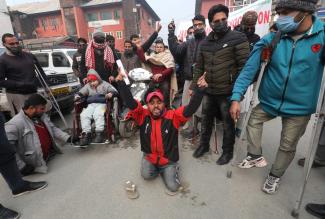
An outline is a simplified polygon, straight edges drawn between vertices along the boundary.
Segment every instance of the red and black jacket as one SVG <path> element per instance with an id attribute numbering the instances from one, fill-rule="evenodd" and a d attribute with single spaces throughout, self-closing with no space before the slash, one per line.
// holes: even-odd
<path id="1" fill-rule="evenodd" d="M 161 117 L 157 119 L 153 118 L 149 110 L 144 108 L 141 103 L 134 100 L 130 92 L 124 82 L 120 81 L 118 83 L 119 93 L 123 100 L 130 110 L 126 118 L 133 118 L 140 127 L 140 137 L 141 149 L 145 154 L 148 161 L 155 165 L 163 166 L 169 163 L 169 161 L 176 162 L 179 160 L 178 140 L 178 128 L 182 125 L 194 114 L 202 101 L 203 91 L 197 90 L 191 99 L 190 103 L 186 107 L 182 106 L 174 110 L 166 110 Z"/>

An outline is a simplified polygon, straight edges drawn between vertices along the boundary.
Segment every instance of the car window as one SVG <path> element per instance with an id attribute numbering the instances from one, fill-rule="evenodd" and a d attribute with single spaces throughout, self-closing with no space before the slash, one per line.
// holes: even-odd
<path id="1" fill-rule="evenodd" d="M 34 54 L 37 59 L 39 63 L 42 67 L 49 67 L 49 55 L 46 53 L 38 53 Z"/>
<path id="2" fill-rule="evenodd" d="M 67 52 L 67 53 L 71 59 L 73 59 L 73 55 L 78 51 L 70 50 L 68 51 Z"/>
<path id="3" fill-rule="evenodd" d="M 55 67 L 70 67 L 70 64 L 68 59 L 65 55 L 64 53 L 60 52 L 54 52 L 52 53 L 53 65 Z"/>
<path id="4" fill-rule="evenodd" d="M 2 48 L 1 46 L 0 51 L 0 55 L 1 55 L 5 52 L 5 48 Z"/>

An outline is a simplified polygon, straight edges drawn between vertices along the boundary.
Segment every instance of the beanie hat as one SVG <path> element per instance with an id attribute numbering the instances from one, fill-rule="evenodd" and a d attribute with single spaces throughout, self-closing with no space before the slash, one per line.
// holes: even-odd
<path id="1" fill-rule="evenodd" d="M 229 12 L 229 8 L 227 6 L 220 4 L 217 5 L 215 5 L 211 7 L 208 13 L 208 19 L 210 23 L 213 21 L 213 18 L 216 13 L 223 12 L 225 13 L 228 18 Z"/>
<path id="2" fill-rule="evenodd" d="M 255 26 L 257 22 L 258 16 L 257 12 L 255 11 L 247 11 L 243 16 L 241 22 L 242 25 L 251 26 Z"/>
<path id="3" fill-rule="evenodd" d="M 93 38 L 97 37 L 101 37 L 105 38 L 105 34 L 103 32 L 99 31 L 93 33 Z"/>
<path id="4" fill-rule="evenodd" d="M 276 3 L 275 11 L 276 9 L 276 11 L 282 8 L 292 9 L 296 10 L 301 11 L 311 12 L 312 13 L 316 11 L 316 7 L 318 0 L 278 0 Z"/>
<path id="5" fill-rule="evenodd" d="M 89 81 L 93 81 L 98 80 L 98 77 L 94 74 L 89 74 L 88 73 L 87 78 Z"/>

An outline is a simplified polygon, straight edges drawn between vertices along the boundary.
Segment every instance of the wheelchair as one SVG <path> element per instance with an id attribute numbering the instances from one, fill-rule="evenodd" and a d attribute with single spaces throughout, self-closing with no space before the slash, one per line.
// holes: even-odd
<path id="1" fill-rule="evenodd" d="M 107 104 L 105 115 L 105 129 L 106 139 L 105 143 L 116 143 L 116 139 L 118 131 L 119 123 L 119 110 L 120 106 L 118 97 L 114 95 L 112 99 L 106 101 L 106 106 Z M 74 105 L 73 120 L 73 135 L 76 136 L 81 136 L 82 132 L 81 121 L 80 115 L 84 108 L 88 106 L 86 97 L 82 97 L 81 99 L 75 101 Z"/>

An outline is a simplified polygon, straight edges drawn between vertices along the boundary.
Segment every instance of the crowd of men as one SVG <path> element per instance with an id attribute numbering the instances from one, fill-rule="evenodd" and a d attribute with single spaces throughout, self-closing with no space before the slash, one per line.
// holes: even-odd
<path id="1" fill-rule="evenodd" d="M 236 133 L 236 124 L 241 114 L 241 103 L 249 86 L 255 83 L 261 64 L 261 55 L 264 49 L 274 45 L 270 61 L 265 71 L 258 91 L 259 103 L 253 109 L 246 128 L 248 145 L 247 156 L 237 167 L 242 168 L 265 167 L 268 163 L 262 154 L 261 139 L 264 123 L 277 117 L 281 117 L 282 123 L 281 137 L 275 160 L 261 190 L 268 194 L 273 194 L 278 191 L 281 179 L 294 158 L 298 142 L 305 131 L 311 115 L 315 112 L 325 60 L 324 39 L 324 25 L 315 15 L 317 0 L 278 0 L 275 9 L 279 16 L 267 35 L 259 37 L 254 31 L 258 16 L 255 11 L 249 11 L 244 14 L 241 23 L 232 30 L 228 25 L 229 8 L 221 4 L 211 7 L 207 18 L 212 31 L 207 33 L 206 17 L 197 14 L 192 20 L 192 26 L 188 28 L 185 42 L 179 41 L 175 35 L 175 25 L 172 21 L 168 26 L 168 46 L 158 36 L 162 27 L 158 24 L 155 31 L 142 45 L 139 35 L 133 35 L 124 42 L 124 51 L 120 52 L 115 47 L 115 38 L 96 31 L 89 42 L 81 37 L 77 40 L 78 49 L 73 58 L 73 71 L 84 86 L 76 96 L 76 100 L 86 97 L 88 105 L 81 115 L 82 136 L 73 136 L 55 127 L 46 114 L 48 101 L 37 93 L 37 78 L 35 74 L 35 67 L 46 77 L 36 58 L 31 54 L 22 50 L 15 36 L 8 34 L 2 35 L 2 42 L 7 51 L 0 57 L 0 87 L 5 88 L 13 118 L 5 124 L 0 114 L 0 171 L 12 191 L 13 195 L 18 195 L 44 188 L 47 182 L 33 182 L 23 181 L 22 176 L 47 172 L 47 162 L 60 150 L 54 139 L 67 143 L 74 143 L 80 140 L 80 145 L 88 145 L 92 142 L 91 120 L 95 120 L 96 132 L 95 143 L 103 143 L 104 116 L 107 102 L 117 95 L 130 110 L 127 116 L 135 121 L 140 128 L 141 149 L 143 156 L 141 163 L 141 175 L 147 181 L 161 174 L 169 194 L 179 191 L 182 184 L 178 178 L 179 164 L 178 131 L 187 139 L 199 138 L 198 146 L 193 154 L 194 159 L 201 157 L 210 150 L 210 140 L 215 119 L 223 123 L 222 153 L 216 163 L 224 166 L 232 160 Z M 146 68 L 153 74 L 145 100 L 147 108 L 133 98 L 129 88 L 123 80 L 125 76 L 117 66 L 116 60 L 120 60 L 127 72 L 137 68 Z M 325 167 L 325 134 L 322 133 L 313 167 Z M 305 210 L 318 217 L 325 218 L 325 205 L 315 204 L 308 204 Z M 173 108 L 171 103 L 179 85 L 182 92 L 182 102 L 180 107 Z M 17 213 L 0 205 L 0 218 L 17 218 Z M 301 158 L 297 164 L 303 166 L 305 159 Z M 199 129 L 198 120 L 202 121 Z"/>

